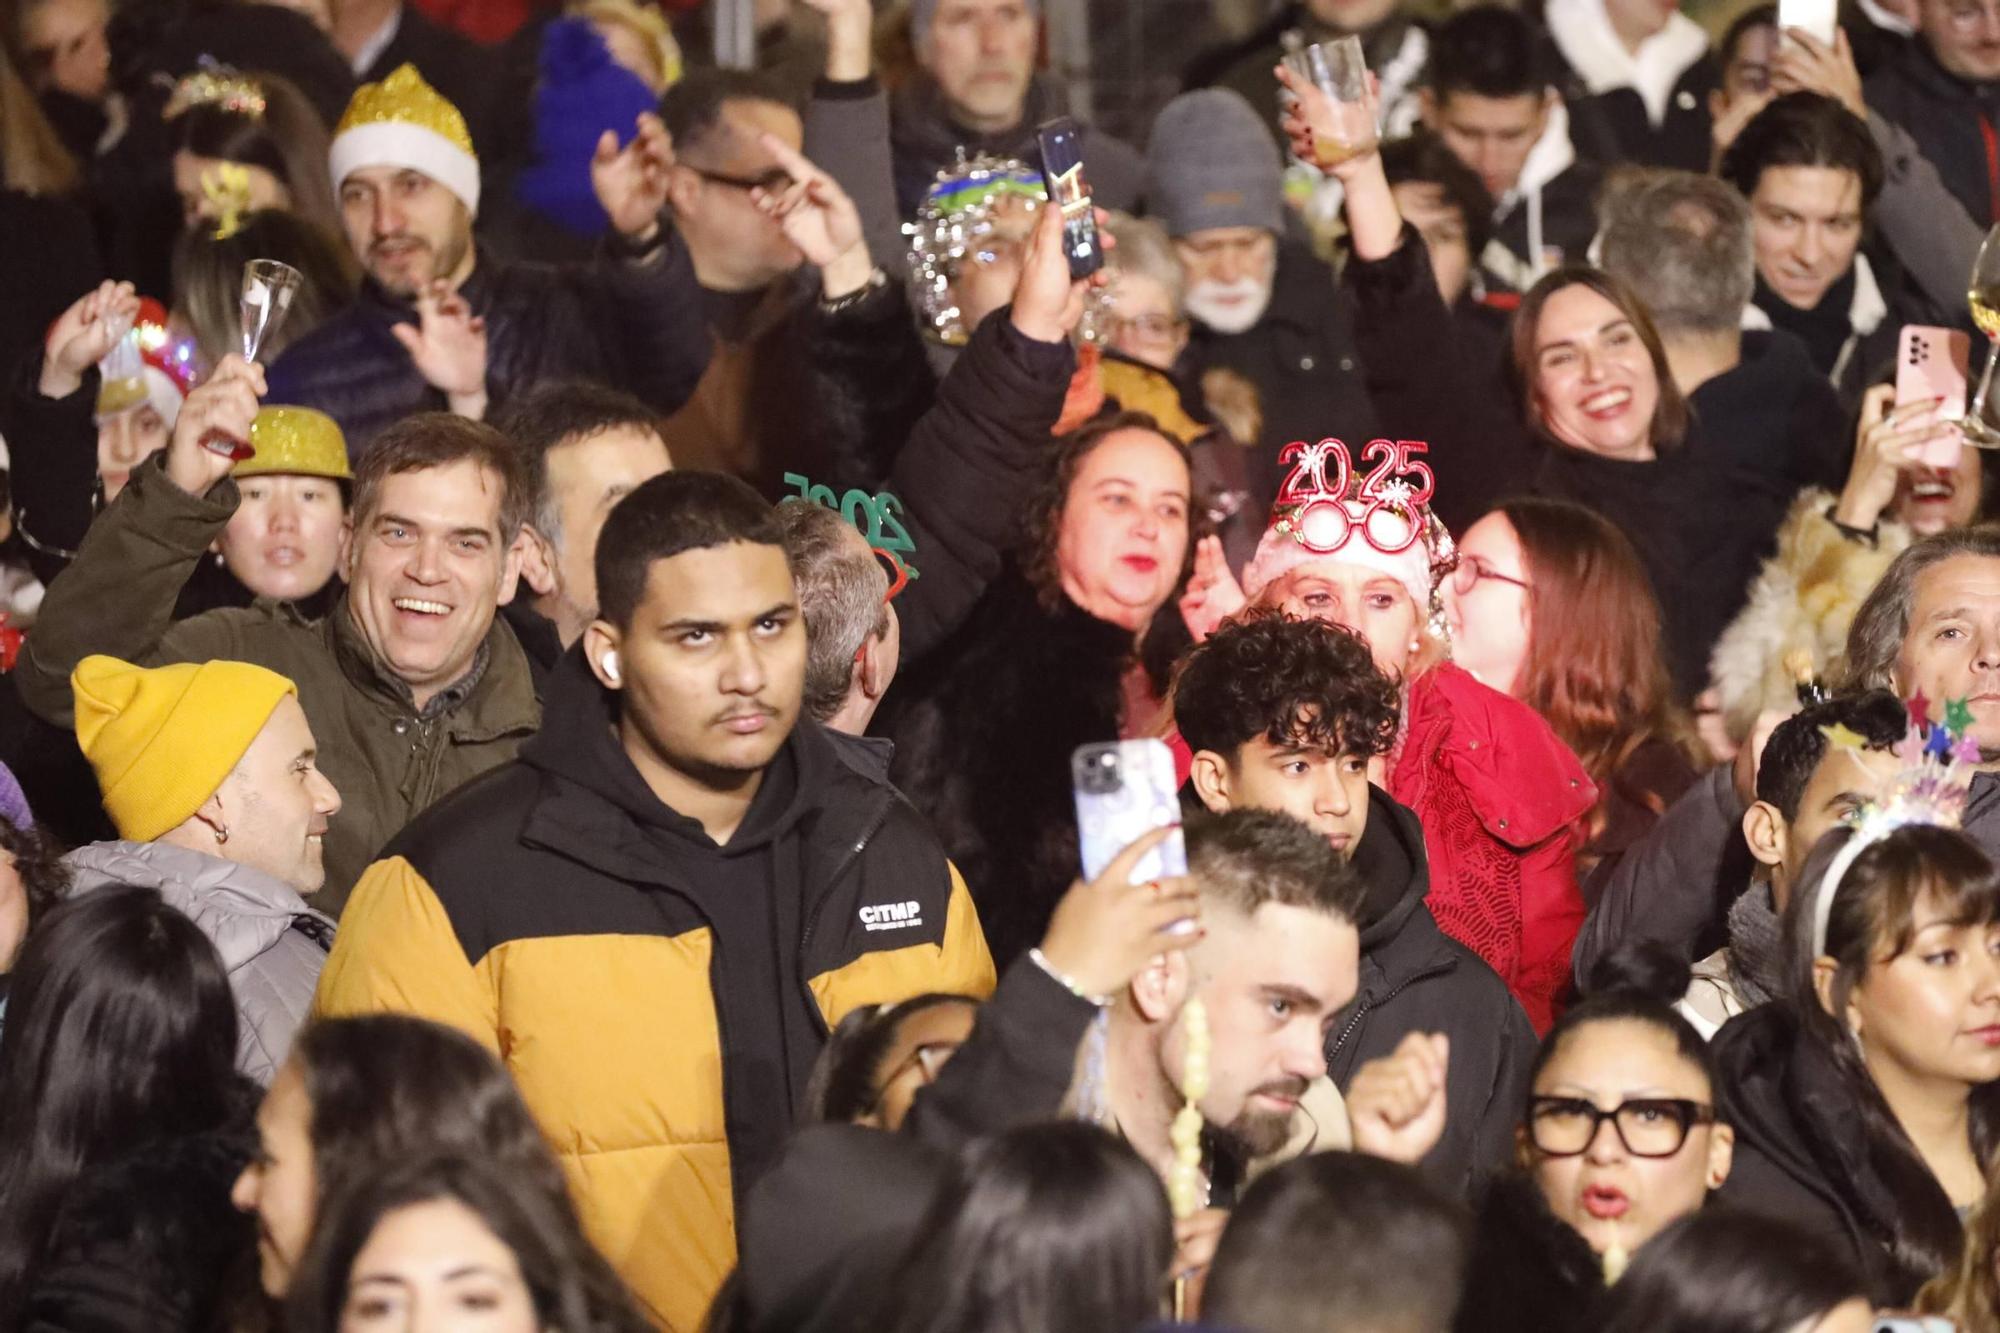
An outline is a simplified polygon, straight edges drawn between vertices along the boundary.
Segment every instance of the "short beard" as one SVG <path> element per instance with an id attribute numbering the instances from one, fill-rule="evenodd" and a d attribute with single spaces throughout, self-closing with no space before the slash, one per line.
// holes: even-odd
<path id="1" fill-rule="evenodd" d="M 1244 333 L 1261 321 L 1268 309 L 1273 289 L 1271 283 L 1245 279 L 1234 283 L 1207 282 L 1196 284 L 1187 291 L 1184 301 L 1186 312 L 1215 332 L 1227 335 Z M 1254 288 L 1256 299 L 1228 305 L 1221 304 L 1213 297 L 1216 291 L 1233 292 L 1249 295 Z"/>
<path id="2" fill-rule="evenodd" d="M 1271 1156 L 1290 1142 L 1294 1130 L 1295 1112 L 1261 1112 L 1252 1110 L 1247 1105 L 1228 1125 L 1216 1128 L 1217 1135 L 1246 1162 Z M 1292 1097 L 1302 1097 L 1308 1086 L 1303 1080 L 1272 1083 L 1259 1088 L 1254 1092 L 1271 1092 Z"/>

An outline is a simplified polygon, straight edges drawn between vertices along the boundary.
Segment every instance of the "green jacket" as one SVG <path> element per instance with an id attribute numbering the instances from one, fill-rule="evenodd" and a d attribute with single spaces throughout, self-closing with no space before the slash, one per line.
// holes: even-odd
<path id="1" fill-rule="evenodd" d="M 127 488 L 93 525 L 72 566 L 52 584 L 14 672 L 22 697 L 33 711 L 56 726 L 73 727 L 72 670 L 83 657 L 102 652 L 145 665 L 223 659 L 257 663 L 293 679 L 319 747 L 319 766 L 340 791 L 344 806 L 331 822 L 325 845 L 327 883 L 313 905 L 336 918 L 356 880 L 385 844 L 425 807 L 462 783 L 511 759 L 541 722 L 537 685 L 530 661 L 505 621 L 497 617 L 485 640 L 486 668 L 466 698 L 438 718 L 420 720 L 408 689 L 376 657 L 349 616 L 344 596 L 320 621 L 307 620 L 291 605 L 261 600 L 249 608 L 214 610 L 177 622 L 170 619 L 177 595 L 239 505 L 235 482 L 225 479 L 204 498 L 191 497 L 172 485 L 158 455 L 135 470 Z"/>

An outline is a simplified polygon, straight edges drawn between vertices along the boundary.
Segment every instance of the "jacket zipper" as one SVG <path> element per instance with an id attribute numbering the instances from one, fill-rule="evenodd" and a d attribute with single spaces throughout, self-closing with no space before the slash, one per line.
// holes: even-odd
<path id="1" fill-rule="evenodd" d="M 826 887 L 815 903 L 806 920 L 797 950 L 797 966 L 801 991 L 823 1036 L 831 1032 L 817 1001 L 810 989 L 810 975 L 806 959 L 809 946 L 827 904 L 833 896 L 833 891 L 864 850 L 872 838 L 887 821 L 894 801 L 885 801 L 882 808 L 865 828 L 829 876 Z"/>
<path id="2" fill-rule="evenodd" d="M 1350 1017 L 1326 1054 L 1329 1071 L 1334 1060 L 1367 1014 L 1380 1005 L 1386 1005 L 1406 989 L 1417 982 L 1452 970 L 1453 964 L 1448 963 L 1411 975 L 1398 984 L 1379 1000 L 1364 1002 Z"/>

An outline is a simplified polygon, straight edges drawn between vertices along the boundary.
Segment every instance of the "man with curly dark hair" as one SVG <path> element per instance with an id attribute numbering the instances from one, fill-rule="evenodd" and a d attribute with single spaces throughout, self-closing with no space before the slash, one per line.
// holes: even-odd
<path id="1" fill-rule="evenodd" d="M 1525 1013 L 1497 974 L 1469 949 L 1442 933 L 1424 900 L 1430 884 L 1422 829 L 1416 815 L 1369 781 L 1370 765 L 1398 744 L 1399 688 L 1375 666 L 1367 641 L 1337 625 L 1266 612 L 1225 624 L 1186 657 L 1176 680 L 1172 707 L 1180 733 L 1193 754 L 1190 790 L 1211 812 L 1250 807 L 1283 810 L 1325 835 L 1359 873 L 1368 890 L 1361 917 L 1361 985 L 1352 1007 L 1326 1038 L 1329 1072 L 1344 1094 L 1363 1064 L 1394 1053 L 1415 1035 L 1448 1045 L 1446 1129 L 1421 1166 L 1437 1183 L 1463 1195 L 1513 1150 L 1514 1112 L 1523 1098 L 1536 1039 Z"/>

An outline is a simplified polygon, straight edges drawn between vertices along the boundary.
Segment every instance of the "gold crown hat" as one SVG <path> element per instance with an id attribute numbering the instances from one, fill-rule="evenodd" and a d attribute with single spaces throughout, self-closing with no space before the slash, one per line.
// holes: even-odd
<path id="1" fill-rule="evenodd" d="M 411 63 L 400 66 L 379 83 L 363 85 L 355 93 L 336 128 L 328 160 L 336 192 L 347 176 L 358 169 L 386 166 L 420 171 L 451 191 L 476 215 L 480 191 L 480 171 L 473 142 L 461 112 L 426 82 Z"/>
<path id="2" fill-rule="evenodd" d="M 313 409 L 294 406 L 276 406 L 262 408 L 253 420 L 249 439 L 255 454 L 237 463 L 231 473 L 236 478 L 276 474 L 306 475 L 345 481 L 353 481 L 344 435 L 332 417 Z"/>

